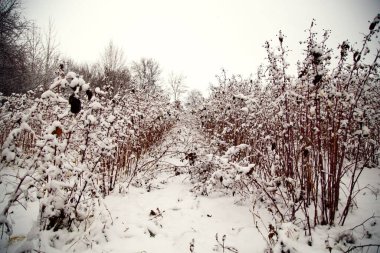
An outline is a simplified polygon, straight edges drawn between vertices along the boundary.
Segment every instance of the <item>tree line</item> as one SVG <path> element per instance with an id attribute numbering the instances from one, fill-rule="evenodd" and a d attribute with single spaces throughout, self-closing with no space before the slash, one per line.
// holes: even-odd
<path id="1" fill-rule="evenodd" d="M 39 87 L 46 91 L 60 63 L 63 63 L 66 69 L 77 73 L 81 73 L 82 77 L 98 87 L 108 86 L 111 93 L 115 94 L 121 89 L 132 89 L 132 87 L 153 92 L 160 87 L 162 80 L 162 69 L 159 63 L 155 60 L 151 58 L 142 58 L 137 61 L 133 61 L 131 66 L 127 67 L 125 54 L 121 48 L 117 46 L 111 41 L 105 48 L 98 61 L 92 64 L 84 63 L 78 63 L 71 58 L 60 54 L 56 37 L 56 31 L 53 21 L 49 20 L 48 30 L 44 31 L 33 22 L 24 18 L 21 10 L 22 6 L 20 0 L 3 0 L 0 5 L 0 92 L 7 96 L 13 93 L 24 93 L 30 90 L 34 90 Z M 185 77 L 181 74 L 175 74 L 171 72 L 168 77 L 169 89 L 175 100 L 176 100 L 187 91 L 184 85 Z"/>

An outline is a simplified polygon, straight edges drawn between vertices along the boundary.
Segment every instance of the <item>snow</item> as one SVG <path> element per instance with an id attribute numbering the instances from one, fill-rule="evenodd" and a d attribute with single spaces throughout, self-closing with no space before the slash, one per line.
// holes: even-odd
<path id="1" fill-rule="evenodd" d="M 242 100 L 246 100 L 250 99 L 246 96 L 242 94 L 236 94 L 238 95 L 234 95 L 234 97 Z"/>
<path id="2" fill-rule="evenodd" d="M 113 115 L 109 115 L 107 119 L 107 122 L 111 123 L 117 118 Z"/>
<path id="3" fill-rule="evenodd" d="M 65 79 L 61 79 L 60 84 L 62 88 L 66 87 L 68 84 L 67 80 Z"/>
<path id="4" fill-rule="evenodd" d="M 56 98 L 57 96 L 53 91 L 49 90 L 45 91 L 41 96 L 41 98 Z"/>
<path id="5" fill-rule="evenodd" d="M 34 249 L 34 244 L 30 241 L 26 241 L 14 252 L 17 253 L 22 253 L 26 252 L 31 251 Z"/>
<path id="6" fill-rule="evenodd" d="M 237 167 L 238 172 L 245 174 L 249 173 L 255 166 L 254 164 L 249 164 L 251 165 L 245 166 L 236 165 Z"/>
<path id="7" fill-rule="evenodd" d="M 77 74 L 74 72 L 71 71 L 66 74 L 66 79 L 73 79 L 77 77 Z"/>
<path id="8" fill-rule="evenodd" d="M 62 80 L 56 80 L 50 85 L 49 90 L 52 90 L 59 85 L 60 85 L 61 81 Z"/>
<path id="9" fill-rule="evenodd" d="M 90 84 L 88 83 L 84 83 L 82 86 L 82 90 L 85 91 L 86 91 L 90 88 Z"/>
<path id="10" fill-rule="evenodd" d="M 96 117 L 93 115 L 89 115 L 87 116 L 87 120 L 88 120 L 90 124 L 95 124 L 96 122 Z"/>
<path id="11" fill-rule="evenodd" d="M 312 48 L 311 52 L 313 53 L 322 55 L 323 54 L 322 47 L 321 45 L 316 45 Z"/>
<path id="12" fill-rule="evenodd" d="M 76 78 L 74 78 L 69 82 L 69 86 L 72 88 L 76 88 L 75 87 L 79 86 L 79 79 L 75 77 Z"/>
<path id="13" fill-rule="evenodd" d="M 370 132 L 369 128 L 367 126 L 363 125 L 362 130 L 363 137 L 364 136 L 368 136 Z"/>
<path id="14" fill-rule="evenodd" d="M 196 197 L 190 192 L 191 184 L 184 182 L 185 176 L 172 178 L 168 175 L 161 177 L 153 182 L 155 189 L 147 193 L 146 189 L 132 188 L 125 197 L 119 195 L 106 197 L 105 202 L 113 216 L 114 228 L 109 234 L 110 242 L 84 252 L 101 252 L 105 250 L 111 252 L 174 252 L 186 252 L 192 239 L 195 241 L 195 252 L 211 252 L 216 244 L 215 237 L 216 233 L 227 235 L 227 242 L 236 247 L 238 246 L 241 253 L 247 252 L 263 251 L 265 247 L 265 242 L 259 242 L 252 244 L 246 243 L 252 239 L 260 236 L 252 223 L 252 215 L 247 207 L 234 204 L 234 198 L 225 196 L 210 198 L 200 196 Z M 149 215 L 151 211 L 158 208 L 163 215 L 155 216 Z M 155 234 L 154 238 L 149 231 Z"/>
<path id="15" fill-rule="evenodd" d="M 267 246 L 266 242 L 256 228 L 248 202 L 239 202 L 234 197 L 217 194 L 209 196 L 197 196 L 190 192 L 192 185 L 188 182 L 187 175 L 182 175 L 175 177 L 171 174 L 163 173 L 149 183 L 150 187 L 135 187 L 131 187 L 126 194 L 115 193 L 105 198 L 104 202 L 112 217 L 113 223 L 105 229 L 99 226 L 100 221 L 95 221 L 93 225 L 93 237 L 104 233 L 108 239 L 98 243 L 92 243 L 89 249 L 84 244 L 85 240 L 73 241 L 67 244 L 55 242 L 55 248 L 45 242 L 55 233 L 47 231 L 41 235 L 45 252 L 71 252 L 75 249 L 79 252 L 144 252 L 155 253 L 165 252 L 169 253 L 188 252 L 190 244 L 194 239 L 194 252 L 222 252 L 221 248 L 216 241 L 215 237 L 217 233 L 220 239 L 226 234 L 226 245 L 236 248 L 239 253 L 263 252 Z M 286 248 L 300 252 L 326 252 L 326 238 L 332 246 L 346 248 L 343 244 L 337 244 L 336 239 L 340 237 L 345 230 L 339 227 L 318 227 L 314 230 L 313 247 L 307 245 L 308 236 L 304 236 L 304 231 L 291 223 L 283 223 L 278 233 Z M 22 242 L 21 246 L 11 245 L 8 252 L 23 252 L 19 250 L 32 247 L 32 242 L 26 239 L 34 228 L 34 223 L 37 219 L 38 203 L 34 202 L 27 213 L 21 208 L 15 209 L 13 219 L 17 219 L 13 238 L 20 238 Z M 364 219 L 380 212 L 380 207 L 375 194 L 366 188 L 360 195 L 366 198 L 359 198 L 358 203 L 359 208 L 348 221 L 346 228 L 351 228 L 361 223 Z M 372 169 L 364 172 L 362 185 L 370 184 L 379 187 L 380 173 L 378 169 Z M 374 237 L 380 238 L 380 231 L 367 223 L 366 228 L 370 230 Z M 69 239 L 67 233 L 63 231 L 57 234 L 63 238 Z M 361 239 L 359 230 L 352 233 L 356 239 Z M 275 250 L 281 250 L 280 244 L 276 245 Z M 366 243 L 369 239 L 363 239 L 362 244 Z M 262 217 L 270 221 L 271 217 Z M 152 210 L 156 215 L 151 215 Z"/>
<path id="16" fill-rule="evenodd" d="M 351 237 L 362 244 L 375 242 L 380 239 L 379 218 L 376 218 L 353 230 L 349 230 L 373 215 L 380 216 L 380 203 L 378 199 L 380 192 L 380 172 L 379 168 L 365 169 L 359 180 L 359 185 L 362 189 L 357 198 L 356 205 L 344 226 L 317 226 L 313 231 L 312 239 L 306 235 L 304 230 L 292 223 L 276 223 L 263 205 L 258 204 L 253 208 L 251 199 L 216 191 L 210 192 L 206 197 L 193 191 L 194 185 L 188 173 L 176 175 L 164 166 L 182 167 L 185 163 L 181 154 L 196 150 L 197 154 L 201 154 L 201 148 L 204 144 L 195 127 L 188 122 L 184 122 L 175 127 L 158 148 L 162 148 L 176 140 L 181 144 L 171 147 L 178 153 L 170 157 L 166 157 L 161 165 L 165 168 L 152 174 L 149 181 L 143 175 L 135 181 L 142 184 L 134 184 L 122 191 L 116 190 L 100 201 L 97 217 L 89 226 L 87 232 L 71 231 L 38 231 L 39 206 L 44 203 L 48 206 L 44 215 L 54 215 L 57 210 L 65 208 L 67 204 L 59 196 L 59 189 L 72 187 L 73 182 L 63 183 L 52 179 L 46 186 L 44 190 L 58 193 L 50 199 L 29 201 L 26 211 L 20 205 L 12 207 L 8 217 L 0 216 L 0 223 L 9 224 L 12 231 L 0 241 L 0 252 L 20 252 L 37 248 L 41 239 L 41 252 L 102 252 L 119 253 L 126 252 L 167 253 L 190 252 L 190 244 L 194 252 L 223 252 L 222 246 L 218 243 L 225 239 L 225 245 L 235 249 L 240 253 L 263 252 L 268 248 L 268 224 L 273 224 L 277 232 L 276 238 L 282 241 L 274 245 L 274 252 L 328 252 L 326 248 L 332 246 L 332 253 L 347 250 L 350 245 L 346 243 Z M 229 163 L 232 157 L 250 148 L 246 143 L 228 148 L 219 164 Z M 215 183 L 220 183 L 227 187 L 233 183 L 233 178 L 222 170 L 216 170 L 213 176 Z M 255 164 L 246 164 L 232 163 L 234 169 L 238 172 L 237 177 L 243 177 L 255 168 Z M 8 197 L 6 184 L 0 184 L 1 200 Z M 51 175 L 62 169 L 52 165 L 46 169 L 46 175 Z M 268 192 L 279 191 L 274 182 L 266 182 Z M 47 130 L 52 131 L 57 127 L 63 127 L 59 121 L 54 121 Z M 83 208 L 74 214 L 83 219 L 88 215 Z M 205 154 L 203 159 L 211 161 L 216 157 L 212 154 Z M 92 102 L 90 108 L 102 108 L 99 102 Z M 105 120 L 110 123 L 115 121 L 116 117 L 111 114 Z M 87 120 L 95 123 L 96 117 L 89 113 Z M 17 172 L 7 169 L 0 173 L 13 175 Z M 108 141 L 105 139 L 98 142 L 106 148 Z M 284 178 L 285 181 L 295 185 L 292 178 Z M 73 161 L 72 170 L 81 168 Z M 0 205 L 1 211 L 7 201 L 2 201 Z M 79 145 L 79 149 L 86 150 L 86 145 Z M 344 179 L 347 183 L 351 178 L 347 175 Z M 371 238 L 364 237 L 367 232 L 371 234 Z M 91 137 L 95 139 L 96 134 L 92 132 Z M 6 180 L 11 180 L 13 176 L 8 176 Z M 6 156 L 10 151 L 4 151 Z M 223 176 L 223 182 L 218 181 Z M 313 246 L 308 245 L 309 240 Z M 272 138 L 267 136 L 267 141 Z"/>
<path id="17" fill-rule="evenodd" d="M 247 107 L 244 107 L 240 110 L 243 112 L 247 114 L 248 114 L 249 110 Z"/>
<path id="18" fill-rule="evenodd" d="M 316 107 L 315 106 L 311 106 L 313 107 L 310 107 L 310 113 L 311 115 L 315 115 L 316 111 Z"/>
<path id="19" fill-rule="evenodd" d="M 94 110 L 98 110 L 103 108 L 103 107 L 99 102 L 95 101 L 96 102 L 93 102 L 88 106 Z"/>
<path id="20" fill-rule="evenodd" d="M 9 162 L 15 159 L 16 154 L 9 149 L 10 148 L 6 148 L 4 149 L 3 149 L 2 153 L 2 157 L 5 157 L 6 161 Z"/>
<path id="21" fill-rule="evenodd" d="M 6 215 L 0 215 L 0 225 L 4 224 L 6 227 L 6 232 L 8 235 L 12 235 L 13 233 L 13 228 L 11 224 L 5 216 Z"/>
<path id="22" fill-rule="evenodd" d="M 95 93 L 100 95 L 104 95 L 108 93 L 104 91 L 103 91 L 98 87 L 95 88 Z"/>
<path id="23" fill-rule="evenodd" d="M 231 147 L 227 150 L 224 157 L 232 157 L 232 156 L 237 154 L 241 151 L 245 149 L 248 149 L 249 147 L 249 145 L 245 144 L 239 144 L 241 145 Z"/>

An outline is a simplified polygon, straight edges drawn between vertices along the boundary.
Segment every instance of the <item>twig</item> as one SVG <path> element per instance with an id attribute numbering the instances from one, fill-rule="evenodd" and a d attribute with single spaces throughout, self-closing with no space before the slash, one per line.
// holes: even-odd
<path id="1" fill-rule="evenodd" d="M 353 230 L 357 228 L 357 227 L 364 226 L 364 222 L 365 223 L 370 220 L 372 219 L 379 218 L 380 218 L 380 216 L 375 216 L 373 213 L 373 215 L 365 220 L 361 223 L 350 229 L 348 230 Z"/>
<path id="2" fill-rule="evenodd" d="M 380 248 L 380 244 L 367 244 L 365 245 L 358 245 L 350 247 L 347 251 L 344 251 L 344 253 L 348 253 L 354 251 L 355 249 L 369 247 L 377 247 L 377 252 L 378 252 Z"/>

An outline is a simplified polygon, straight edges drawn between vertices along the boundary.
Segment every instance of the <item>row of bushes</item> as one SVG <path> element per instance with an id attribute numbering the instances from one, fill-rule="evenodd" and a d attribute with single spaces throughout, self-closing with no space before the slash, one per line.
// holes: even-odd
<path id="1" fill-rule="evenodd" d="M 2 130 L 0 140 L 2 147 L 0 169 L 0 178 L 8 192 L 13 192 L 8 198 L 8 202 L 0 213 L 3 221 L 0 225 L 8 226 L 7 217 L 14 205 L 25 203 L 36 198 L 40 199 L 40 213 L 39 224 L 41 230 L 50 229 L 57 230 L 61 229 L 78 230 L 87 227 L 93 219 L 102 197 L 113 191 L 124 192 L 137 174 L 142 171 L 150 168 L 158 161 L 157 157 L 144 157 L 154 145 L 159 143 L 176 122 L 177 109 L 170 104 L 170 99 L 159 89 L 146 90 L 131 86 L 129 89 L 112 92 L 111 86 L 93 88 L 74 72 L 66 72 L 61 64 L 56 78 L 48 91 L 38 90 L 24 94 L 14 94 L 10 96 L 1 96 L 0 126 Z"/>
<path id="2" fill-rule="evenodd" d="M 272 43 L 265 42 L 268 64 L 259 68 L 256 80 L 245 80 L 238 76 L 228 77 L 224 70 L 218 78 L 218 85 L 212 88 L 211 95 L 200 111 L 199 123 L 203 132 L 218 150 L 206 160 L 198 164 L 194 177 L 205 184 L 197 186 L 204 194 L 219 187 L 233 192 L 257 196 L 255 203 L 265 203 L 277 221 L 294 221 L 300 219 L 310 234 L 311 227 L 320 224 L 344 224 L 357 192 L 356 184 L 364 168 L 379 166 L 380 138 L 380 88 L 378 84 L 380 76 L 379 60 L 380 50 L 371 48 L 371 40 L 378 35 L 380 29 L 376 18 L 371 24 L 370 31 L 364 36 L 362 44 L 359 48 L 345 40 L 339 45 L 337 53 L 326 45 L 330 32 L 326 30 L 320 39 L 313 24 L 308 30 L 308 39 L 302 43 L 305 47 L 305 58 L 297 64 L 298 77 L 289 75 L 289 65 L 286 59 L 288 51 L 285 45 L 286 38 L 280 31 L 277 45 L 274 49 Z M 346 176 L 346 184 L 342 183 Z"/>

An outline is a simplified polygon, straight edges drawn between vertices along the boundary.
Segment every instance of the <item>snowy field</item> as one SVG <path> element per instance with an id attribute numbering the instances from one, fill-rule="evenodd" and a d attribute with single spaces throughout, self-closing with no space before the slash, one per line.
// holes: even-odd
<path id="1" fill-rule="evenodd" d="M 39 236 L 35 224 L 38 219 L 38 200 L 28 204 L 26 212 L 21 206 L 14 207 L 9 215 L 14 231 L 8 242 L 6 235 L 1 242 L 1 252 L 20 252 L 31 243 L 40 248 L 40 252 L 129 252 L 133 253 L 188 252 L 238 252 L 242 253 L 265 252 L 271 242 L 267 236 L 268 231 L 266 226 L 274 222 L 264 209 L 255 212 L 262 215 L 257 228 L 254 220 L 250 200 L 216 192 L 206 197 L 192 192 L 193 187 L 188 172 L 177 175 L 167 169 L 153 175 L 150 180 L 143 180 L 137 187 L 135 183 L 124 193 L 114 192 L 104 199 L 105 208 L 100 216 L 105 220 L 94 220 L 85 233 L 61 231 L 43 231 Z M 362 189 L 358 197 L 354 209 L 344 227 L 317 226 L 313 231 L 312 246 L 307 245 L 310 240 L 300 228 L 290 223 L 275 224 L 280 243 L 276 243 L 274 248 L 275 252 L 329 252 L 329 247 L 335 252 L 347 251 L 353 245 L 377 244 L 380 239 L 379 219 L 380 211 L 379 189 L 380 185 L 380 170 L 376 168 L 364 171 L 359 184 Z M 177 149 L 182 149 L 201 145 L 199 136 L 193 136 L 187 127 L 173 129 L 170 137 L 181 141 Z M 185 165 L 180 156 L 167 158 L 164 164 L 179 166 Z M 3 186 L 1 207 L 3 207 L 6 190 Z M 378 252 L 377 247 L 371 247 L 367 252 Z"/>
<path id="2" fill-rule="evenodd" d="M 191 1 L 185 5 L 176 1 L 111 1 L 104 1 L 52 0 L 46 1 L 0 0 L 0 253 L 210 253 L 380 253 L 380 50 L 379 46 L 380 14 L 374 0 L 351 1 L 299 1 L 292 4 L 282 1 Z"/>

